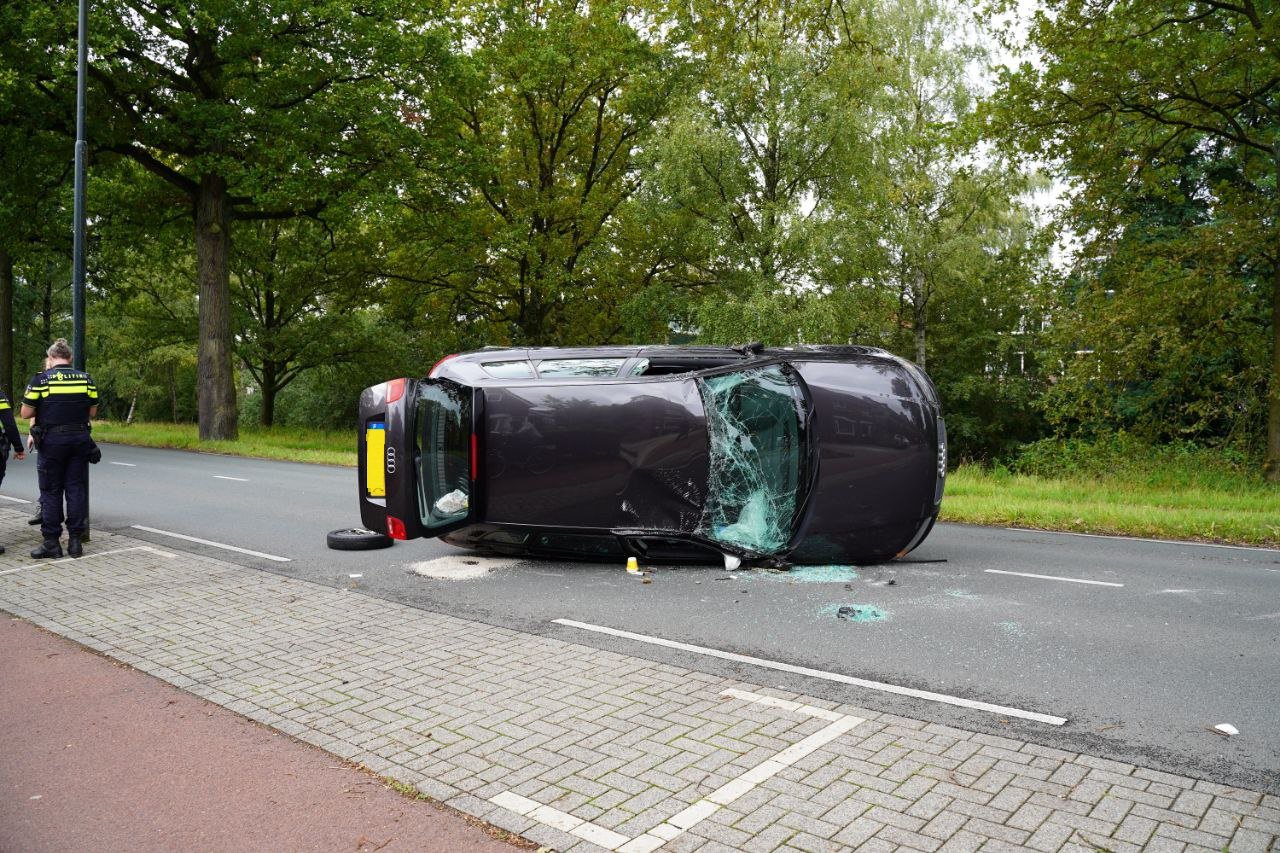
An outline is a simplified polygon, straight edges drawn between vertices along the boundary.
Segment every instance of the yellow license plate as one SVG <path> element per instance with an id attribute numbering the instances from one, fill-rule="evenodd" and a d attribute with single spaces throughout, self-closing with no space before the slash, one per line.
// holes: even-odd
<path id="1" fill-rule="evenodd" d="M 386 492 L 384 463 L 386 442 L 386 428 L 384 422 L 370 422 L 366 428 L 366 491 L 370 497 L 385 497 Z"/>

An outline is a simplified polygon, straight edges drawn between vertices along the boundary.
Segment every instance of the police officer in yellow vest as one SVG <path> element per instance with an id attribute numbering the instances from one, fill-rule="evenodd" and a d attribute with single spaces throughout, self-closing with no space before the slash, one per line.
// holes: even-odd
<path id="1" fill-rule="evenodd" d="M 63 557 L 63 552 L 59 541 L 65 516 L 68 539 L 67 553 L 74 558 L 82 555 L 81 535 L 86 529 L 88 517 L 88 463 L 92 448 L 89 421 L 97 412 L 98 393 L 92 378 L 86 373 L 71 367 L 72 352 L 65 339 L 58 339 L 47 350 L 51 365 L 32 379 L 23 396 L 21 414 L 25 418 L 37 418 L 31 432 L 37 436 L 38 456 L 37 466 L 41 503 L 43 544 L 30 553 L 33 558 Z"/>
<path id="2" fill-rule="evenodd" d="M 11 404 L 2 391 L 0 391 L 0 425 L 3 429 L 3 435 L 0 439 L 0 481 L 3 481 L 10 449 L 12 448 L 16 459 L 21 460 L 25 458 L 25 454 Z M 4 546 L 0 545 L 0 555 L 5 552 Z"/>

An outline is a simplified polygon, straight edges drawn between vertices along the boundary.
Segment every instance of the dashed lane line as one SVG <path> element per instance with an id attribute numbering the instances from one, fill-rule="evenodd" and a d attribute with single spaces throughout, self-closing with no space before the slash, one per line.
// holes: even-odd
<path id="1" fill-rule="evenodd" d="M 212 475 L 215 479 L 220 479 L 241 482 L 249 482 L 248 478 L 242 478 L 229 476 L 219 475 Z"/>
<path id="2" fill-rule="evenodd" d="M 137 467 L 137 465 L 133 463 L 122 462 L 116 461 L 109 461 L 109 464 L 125 467 Z"/>
<path id="3" fill-rule="evenodd" d="M 277 562 L 290 562 L 291 558 L 266 553 L 188 535 L 135 524 L 132 528 L 155 534 L 166 536 L 257 557 Z"/>
<path id="4" fill-rule="evenodd" d="M 1108 582 L 1058 576 L 990 569 L 986 569 L 984 573 L 989 573 L 1039 579 L 1074 583 L 1110 587 L 1124 587 L 1123 583 Z"/>
<path id="5" fill-rule="evenodd" d="M 0 500 L 8 501 L 14 503 L 27 504 L 31 503 L 31 501 L 24 499 L 2 495 L 0 495 Z"/>
<path id="6" fill-rule="evenodd" d="M 686 643 L 565 619 L 554 619 L 553 623 L 593 632 L 746 664 L 903 696 L 1059 726 L 1068 723 L 1066 718 L 927 691 L 784 663 Z"/>

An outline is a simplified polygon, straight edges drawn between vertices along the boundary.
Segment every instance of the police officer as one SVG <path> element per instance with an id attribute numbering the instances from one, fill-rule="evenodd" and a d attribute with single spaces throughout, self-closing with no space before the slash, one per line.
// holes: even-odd
<path id="1" fill-rule="evenodd" d="M 93 444 L 90 435 L 89 421 L 97 413 L 98 392 L 92 379 L 86 372 L 71 368 L 72 351 L 65 339 L 57 339 L 47 350 L 50 366 L 32 379 L 23 396 L 21 414 L 25 418 L 37 418 L 31 432 L 37 437 L 38 458 L 37 467 L 40 489 L 42 545 L 30 553 L 33 558 L 63 557 L 63 552 L 59 541 L 65 516 L 68 539 L 67 553 L 74 558 L 82 555 L 81 534 L 85 531 L 88 517 L 88 463 Z"/>
<path id="2" fill-rule="evenodd" d="M 3 428 L 3 435 L 0 439 L 0 482 L 2 482 L 5 474 L 9 452 L 12 447 L 16 459 L 21 460 L 25 458 L 21 437 L 18 431 L 12 407 L 4 393 L 0 390 L 0 424 Z M 0 544 L 0 554 L 5 553 L 5 547 Z"/>

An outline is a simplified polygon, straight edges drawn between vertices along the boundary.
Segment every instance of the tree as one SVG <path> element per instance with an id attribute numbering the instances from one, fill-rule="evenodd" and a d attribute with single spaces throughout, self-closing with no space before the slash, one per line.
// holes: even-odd
<path id="1" fill-rule="evenodd" d="M 653 181 L 642 202 L 665 232 L 667 257 L 655 257 L 645 265 L 672 287 L 712 287 L 705 310 L 727 300 L 767 302 L 780 292 L 822 291 L 860 283 L 870 224 L 844 215 L 834 204 L 841 194 L 863 186 L 869 162 L 867 140 L 882 91 L 883 60 L 871 46 L 870 14 L 862 7 L 798 0 L 770 0 L 758 3 L 694 2 L 678 13 L 700 71 L 699 85 L 669 123 L 653 153 Z"/>
<path id="2" fill-rule="evenodd" d="M 242 229 L 232 267 L 232 298 L 239 316 L 236 353 L 261 390 L 260 423 L 269 428 L 275 421 L 277 395 L 308 369 L 350 361 L 371 346 L 359 317 L 370 285 L 353 258 L 349 257 L 351 233 L 336 233 L 311 220 L 261 221 Z"/>
<path id="3" fill-rule="evenodd" d="M 399 149 L 399 111 L 406 94 L 393 78 L 416 79 L 430 70 L 438 59 L 423 10 L 384 0 L 353 4 L 346 0 L 241 2 L 210 0 L 178 5 L 150 0 L 114 0 L 94 10 L 94 57 L 90 69 L 90 137 L 94 150 L 133 160 L 159 182 L 154 203 L 181 205 L 192 215 L 200 313 L 198 351 L 200 434 L 203 439 L 234 438 L 237 428 L 228 261 L 235 222 L 289 219 L 317 213 L 370 175 L 384 156 Z M 47 98 L 40 115 L 50 128 L 69 132 L 71 87 L 66 67 L 38 72 L 32 85 Z M 65 16 L 43 16 L 40 3 L 29 3 L 28 20 L 43 23 L 43 33 L 30 32 L 18 59 L 35 60 L 45 45 L 72 43 Z"/>
<path id="4" fill-rule="evenodd" d="M 1123 201 L 1131 195 L 1175 194 L 1176 162 L 1183 152 L 1206 146 L 1231 163 L 1236 177 L 1227 183 L 1203 182 L 1200 187 L 1218 244 L 1211 256 L 1248 275 L 1178 276 L 1176 287 L 1204 292 L 1225 284 L 1245 291 L 1265 279 L 1270 319 L 1256 328 L 1269 341 L 1265 478 L 1280 484 L 1280 212 L 1280 97 L 1280 18 L 1271 6 L 1248 0 L 1104 0 L 1047 0 L 1031 24 L 1027 42 L 1041 57 L 1006 75 L 1007 97 L 1002 116 L 1006 132 L 1030 153 L 1058 162 L 1078 186 L 1071 217 L 1095 248 L 1118 244 L 1136 212 Z M 1169 285 L 1167 276 L 1143 277 L 1153 288 Z"/>
<path id="5" fill-rule="evenodd" d="M 1155 191 L 1136 191 L 1117 201 L 1110 214 L 1124 223 L 1112 236 L 1087 243 L 1066 286 L 1061 289 L 1049 341 L 1065 368 L 1043 402 L 1057 424 L 1092 429 L 1121 429 L 1151 440 L 1237 441 L 1252 435 L 1265 423 L 1268 349 L 1265 333 L 1269 284 L 1250 256 L 1239 253 L 1238 223 L 1217 213 L 1239 175 L 1232 158 L 1199 138 L 1170 149 L 1159 164 L 1166 181 Z"/>
<path id="6" fill-rule="evenodd" d="M 428 308 L 447 325 L 474 323 L 482 339 L 523 343 L 568 343 L 607 339 L 618 331 L 612 296 L 617 285 L 601 276 L 602 256 L 608 256 L 608 229 L 621 204 L 636 191 L 635 155 L 667 108 L 675 82 L 672 57 L 641 8 L 627 2 L 584 3 L 579 0 L 466 0 L 455 4 L 457 68 L 450 85 L 413 116 L 422 132 L 417 151 L 439 148 L 453 152 L 455 170 L 449 175 L 429 170 L 396 200 L 397 209 L 387 223 L 392 300 Z"/>
<path id="7" fill-rule="evenodd" d="M 1030 236 L 1030 217 L 1017 199 L 1031 184 L 1018 169 L 981 149 L 975 134 L 974 111 L 977 102 L 970 81 L 970 65 L 983 57 L 979 48 L 964 39 L 963 25 L 952 6 L 938 0 L 894 0 L 886 26 L 885 52 L 892 62 L 886 101 L 872 145 L 875 160 L 869 176 L 870 188 L 844 203 L 868 208 L 886 257 L 880 279 L 897 299 L 896 328 L 910 331 L 913 359 L 922 367 L 928 366 L 928 330 L 931 319 L 942 315 L 937 300 L 964 299 L 968 291 L 984 292 L 991 284 L 994 262 Z"/>
<path id="8" fill-rule="evenodd" d="M 67 204 L 72 150 L 70 140 L 31 125 L 23 119 L 39 104 L 40 97 L 11 48 L 26 41 L 29 27 L 17 8 L 5 6 L 0 17 L 0 67 L 0 386 L 12 401 L 22 388 L 21 379 L 15 381 L 15 299 L 21 299 L 14 286 L 23 279 L 40 278 L 57 253 L 70 254 L 71 216 Z M 56 61 L 56 52 L 50 51 L 31 60 L 51 69 Z"/>

